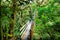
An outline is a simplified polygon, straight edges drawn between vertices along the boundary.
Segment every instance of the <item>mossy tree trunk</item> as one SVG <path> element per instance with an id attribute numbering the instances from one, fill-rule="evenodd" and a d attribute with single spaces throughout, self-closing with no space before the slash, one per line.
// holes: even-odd
<path id="1" fill-rule="evenodd" d="M 10 33 L 12 36 L 11 40 L 15 40 L 14 31 L 15 20 L 16 16 L 16 0 L 13 0 L 13 4 L 12 8 L 13 10 L 11 22 L 10 29 Z"/>

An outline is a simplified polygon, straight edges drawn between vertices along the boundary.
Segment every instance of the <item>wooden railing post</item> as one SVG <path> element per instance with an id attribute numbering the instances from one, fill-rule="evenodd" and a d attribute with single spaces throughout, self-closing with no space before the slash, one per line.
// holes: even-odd
<path id="1" fill-rule="evenodd" d="M 32 22 L 30 33 L 30 40 L 32 40 L 33 35 L 34 31 L 34 22 Z"/>

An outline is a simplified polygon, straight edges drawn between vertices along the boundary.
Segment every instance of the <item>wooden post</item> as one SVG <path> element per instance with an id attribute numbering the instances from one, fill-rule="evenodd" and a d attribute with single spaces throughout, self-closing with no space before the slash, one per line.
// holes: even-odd
<path id="1" fill-rule="evenodd" d="M 30 40 L 32 40 L 33 35 L 34 31 L 34 22 L 32 22 L 30 33 Z"/>

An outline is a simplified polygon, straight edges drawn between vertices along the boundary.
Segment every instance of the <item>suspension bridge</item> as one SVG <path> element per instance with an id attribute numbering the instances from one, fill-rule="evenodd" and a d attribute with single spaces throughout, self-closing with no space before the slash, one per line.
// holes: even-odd
<path id="1" fill-rule="evenodd" d="M 21 33 L 20 34 L 21 40 L 32 40 L 33 30 L 33 26 L 34 24 L 32 20 L 30 21 L 29 21 L 22 27 L 21 27 L 20 31 Z"/>

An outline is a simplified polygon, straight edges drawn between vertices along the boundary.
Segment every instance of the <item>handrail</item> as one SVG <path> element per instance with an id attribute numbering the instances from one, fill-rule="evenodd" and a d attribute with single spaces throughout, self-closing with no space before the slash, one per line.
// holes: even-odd
<path id="1" fill-rule="evenodd" d="M 33 21 L 31 20 L 32 21 L 28 21 L 22 28 L 21 26 L 20 32 L 20 36 L 21 40 L 24 40 L 30 38 L 28 39 L 32 39 L 33 28 L 32 24 L 33 26 Z"/>
<path id="2" fill-rule="evenodd" d="M 28 22 L 22 27 L 21 26 L 20 32 L 28 23 Z"/>
<path id="3" fill-rule="evenodd" d="M 31 27 L 31 25 L 30 23 L 32 22 L 27 23 L 30 24 L 30 25 L 30 26 L 26 25 L 28 26 L 26 27 L 24 32 L 22 33 L 24 34 L 28 31 L 30 31 Z M 24 36 L 23 34 L 22 36 Z"/>
<path id="4" fill-rule="evenodd" d="M 21 31 L 20 35 L 22 35 L 26 28 L 29 22 L 29 20 L 22 28 L 21 26 L 20 33 Z"/>

